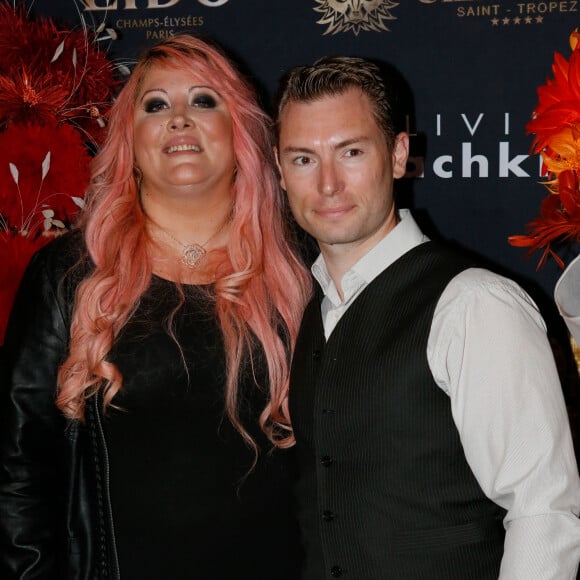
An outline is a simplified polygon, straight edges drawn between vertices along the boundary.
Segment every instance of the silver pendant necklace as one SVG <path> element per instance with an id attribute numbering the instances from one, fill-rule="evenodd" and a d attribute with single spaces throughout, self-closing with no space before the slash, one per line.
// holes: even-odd
<path id="1" fill-rule="evenodd" d="M 195 243 L 185 243 L 179 240 L 169 232 L 154 222 L 151 222 L 164 233 L 167 237 L 181 246 L 181 262 L 190 269 L 198 269 L 203 265 L 205 257 L 207 253 L 206 246 L 210 242 L 221 233 L 230 220 L 230 215 L 215 233 L 210 236 L 203 244 Z"/>

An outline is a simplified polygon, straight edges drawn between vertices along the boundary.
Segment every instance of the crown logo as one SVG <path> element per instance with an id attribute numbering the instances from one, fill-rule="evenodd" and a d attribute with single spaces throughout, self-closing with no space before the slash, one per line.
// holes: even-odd
<path id="1" fill-rule="evenodd" d="M 323 15 L 316 23 L 327 26 L 324 34 L 334 34 L 351 31 L 356 35 L 361 31 L 389 31 L 384 21 L 397 19 L 390 11 L 399 4 L 390 0 L 316 0 L 317 5 L 313 10 Z"/>

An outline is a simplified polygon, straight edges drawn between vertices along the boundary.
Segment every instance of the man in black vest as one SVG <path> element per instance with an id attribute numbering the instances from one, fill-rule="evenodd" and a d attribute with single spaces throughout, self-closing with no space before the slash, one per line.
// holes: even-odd
<path id="1" fill-rule="evenodd" d="M 395 131 L 392 85 L 375 65 L 360 58 L 326 57 L 309 67 L 295 67 L 283 80 L 279 94 L 277 159 L 283 185 L 298 224 L 317 240 L 321 252 L 311 269 L 320 287 L 305 312 L 294 355 L 290 389 L 290 406 L 301 467 L 296 492 L 307 560 L 301 580 L 345 577 L 354 580 L 571 580 L 576 577 L 580 555 L 580 485 L 562 393 L 542 318 L 530 297 L 512 281 L 472 265 L 459 254 L 425 238 L 408 211 L 394 209 L 392 180 L 404 176 L 409 146 L 408 134 Z"/>

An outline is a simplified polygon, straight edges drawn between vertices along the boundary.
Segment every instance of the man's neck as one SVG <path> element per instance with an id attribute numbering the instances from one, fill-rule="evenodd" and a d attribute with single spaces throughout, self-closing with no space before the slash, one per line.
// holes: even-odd
<path id="1" fill-rule="evenodd" d="M 376 234 L 364 240 L 356 241 L 349 244 L 328 244 L 320 243 L 319 246 L 329 274 L 335 285 L 341 299 L 344 299 L 341 283 L 344 276 L 354 265 L 366 255 L 382 240 L 391 232 L 400 220 L 397 212 L 393 212 L 390 218 Z"/>

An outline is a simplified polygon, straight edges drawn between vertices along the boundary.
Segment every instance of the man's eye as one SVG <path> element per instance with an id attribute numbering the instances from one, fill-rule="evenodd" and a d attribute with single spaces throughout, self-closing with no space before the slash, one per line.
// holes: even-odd
<path id="1" fill-rule="evenodd" d="M 310 162 L 310 158 L 306 156 L 299 156 L 294 159 L 294 164 L 297 165 L 301 166 L 308 165 Z"/>
<path id="2" fill-rule="evenodd" d="M 217 101 L 212 95 L 203 93 L 195 96 L 192 103 L 195 107 L 211 109 L 217 107 Z"/>
<path id="3" fill-rule="evenodd" d="M 144 108 L 147 113 L 153 113 L 158 112 L 167 108 L 167 103 L 161 99 L 151 99 L 145 103 L 145 107 Z"/>
<path id="4" fill-rule="evenodd" d="M 361 154 L 363 152 L 359 149 L 350 149 L 345 152 L 345 156 L 348 157 L 355 157 Z"/>

